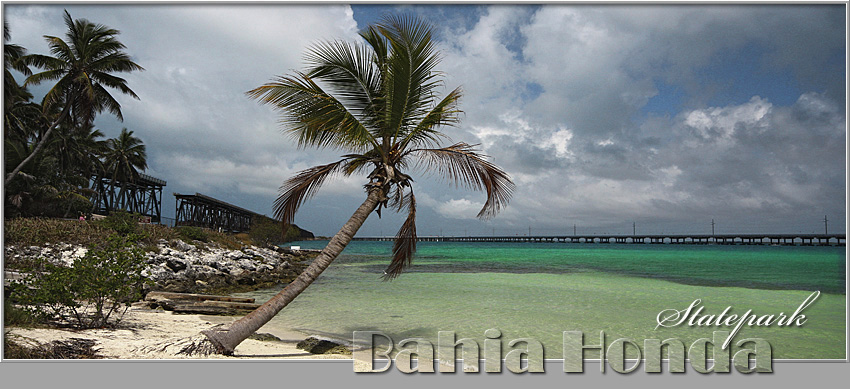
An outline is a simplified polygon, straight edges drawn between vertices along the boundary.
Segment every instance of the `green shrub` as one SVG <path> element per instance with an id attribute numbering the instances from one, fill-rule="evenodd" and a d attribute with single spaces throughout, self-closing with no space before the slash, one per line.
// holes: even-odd
<path id="1" fill-rule="evenodd" d="M 266 245 L 278 242 L 280 242 L 282 237 L 282 227 L 280 223 L 268 218 L 255 218 L 249 230 L 248 234 L 252 242 L 257 245 Z"/>
<path id="2" fill-rule="evenodd" d="M 178 231 L 181 237 L 185 240 L 197 240 L 203 242 L 208 242 L 210 238 L 209 235 L 205 229 L 199 227 L 187 226 L 178 227 Z"/>
<path id="3" fill-rule="evenodd" d="M 81 214 L 90 214 L 93 209 L 93 205 L 89 199 L 82 195 L 75 193 L 69 193 L 62 197 L 58 205 L 62 210 L 61 216 L 57 211 L 56 216 L 71 217 L 79 216 Z"/>
<path id="4" fill-rule="evenodd" d="M 282 226 L 280 222 L 266 217 L 254 219 L 248 234 L 254 244 L 262 245 L 266 245 L 299 240 L 301 235 L 301 229 L 293 224 L 289 225 L 285 235 L 282 234 Z"/>
<path id="5" fill-rule="evenodd" d="M 140 215 L 135 213 L 131 213 L 124 211 L 113 211 L 106 217 L 100 220 L 93 222 L 103 227 L 125 236 L 132 234 L 137 234 L 140 230 L 139 225 Z"/>
<path id="6" fill-rule="evenodd" d="M 59 319 L 79 328 L 97 328 L 117 324 L 131 303 L 141 299 L 144 285 L 152 282 L 141 274 L 145 264 L 143 251 L 123 237 L 114 236 L 100 246 L 91 246 L 85 256 L 75 260 L 72 267 L 54 266 L 43 259 L 42 272 L 34 271 L 24 280 L 31 288 L 20 285 L 12 291 L 12 297 L 19 305 L 30 307 L 37 314 L 45 314 Z"/>
<path id="7" fill-rule="evenodd" d="M 35 310 L 17 306 L 13 304 L 9 299 L 4 299 L 4 325 L 7 327 L 11 326 L 22 327 L 34 327 L 43 324 L 47 321 L 47 317 Z"/>
<path id="8" fill-rule="evenodd" d="M 294 224 L 290 224 L 283 241 L 286 242 L 290 242 L 299 240 L 301 237 L 301 229 L 296 225 Z"/>

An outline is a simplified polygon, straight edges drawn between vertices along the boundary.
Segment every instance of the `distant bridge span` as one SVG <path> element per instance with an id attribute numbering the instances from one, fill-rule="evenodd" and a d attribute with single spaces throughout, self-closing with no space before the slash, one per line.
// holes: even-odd
<path id="1" fill-rule="evenodd" d="M 526 242 L 571 243 L 616 243 L 639 244 L 708 244 L 731 245 L 793 245 L 816 246 L 846 246 L 846 234 L 721 234 L 716 235 L 696 234 L 685 234 L 673 235 L 669 234 L 653 235 L 584 235 L 562 236 L 473 236 L 461 237 L 439 236 L 418 236 L 416 241 L 441 242 Z M 392 241 L 396 237 L 355 237 L 351 240 L 364 241 Z"/>
<path id="2" fill-rule="evenodd" d="M 248 231 L 254 218 L 260 218 L 264 216 L 248 210 L 202 194 L 186 195 L 174 193 L 176 200 L 176 217 L 175 226 L 190 226 L 203 227 L 226 232 L 244 232 Z"/>

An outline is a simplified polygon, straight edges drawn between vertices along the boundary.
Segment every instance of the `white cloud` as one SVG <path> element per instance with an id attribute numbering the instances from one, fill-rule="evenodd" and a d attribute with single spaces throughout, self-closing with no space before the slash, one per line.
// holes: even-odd
<path id="1" fill-rule="evenodd" d="M 699 110 L 694 110 L 685 114 L 684 124 L 696 130 L 698 135 L 704 139 L 718 138 L 726 143 L 730 142 L 737 128 L 745 128 L 751 131 L 764 132 L 767 128 L 767 122 L 762 120 L 770 111 L 772 104 L 755 95 L 748 103 L 737 106 L 727 107 L 716 107 Z"/>

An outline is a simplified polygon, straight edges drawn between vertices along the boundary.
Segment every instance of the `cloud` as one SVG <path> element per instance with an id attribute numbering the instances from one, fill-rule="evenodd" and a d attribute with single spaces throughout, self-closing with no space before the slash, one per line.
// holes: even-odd
<path id="1" fill-rule="evenodd" d="M 713 218 L 740 229 L 814 228 L 825 213 L 837 221 L 846 214 L 845 20 L 842 6 L 639 5 L 594 7 L 551 4 L 539 7 L 505 5 L 450 8 L 452 12 L 413 7 L 414 12 L 436 18 L 446 91 L 462 86 L 463 121 L 457 128 L 444 128 L 451 140 L 475 143 L 515 180 L 518 187 L 508 208 L 491 225 L 473 220 L 483 202 L 483 194 L 459 189 L 446 190 L 445 182 L 429 177 L 415 177 L 423 231 L 447 224 L 490 232 L 490 228 L 563 232 L 566 226 L 629 226 L 634 221 L 659 228 L 700 229 Z M 247 98 L 244 93 L 276 76 L 301 68 L 304 49 L 320 39 L 358 40 L 351 7 L 340 5 L 212 5 L 67 5 L 71 14 L 121 29 L 120 39 L 146 71 L 127 75 L 129 85 L 142 97 L 139 102 L 117 94 L 127 120 L 120 124 L 101 116 L 97 123 L 111 137 L 127 126 L 148 144 L 151 170 L 169 180 L 169 190 L 228 196 L 230 202 L 266 213 L 281 183 L 296 171 L 339 158 L 334 150 L 299 150 L 281 131 L 274 111 Z M 363 198 L 362 176 L 329 181 L 322 194 L 305 205 L 298 223 L 321 226 L 321 235 L 337 232 L 328 220 L 346 219 Z M 47 53 L 41 34 L 64 35 L 60 6 L 4 5 L 13 40 L 34 52 Z M 383 220 L 365 224 L 366 234 L 389 228 Z"/>

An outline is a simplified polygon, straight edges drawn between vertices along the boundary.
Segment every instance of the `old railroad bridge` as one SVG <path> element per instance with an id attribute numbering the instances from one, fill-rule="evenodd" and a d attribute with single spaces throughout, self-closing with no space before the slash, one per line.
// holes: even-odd
<path id="1" fill-rule="evenodd" d="M 433 242 L 530 242 L 553 243 L 610 243 L 633 244 L 707 244 L 730 245 L 765 245 L 846 246 L 846 234 L 730 234 L 714 235 L 688 234 L 672 235 L 668 234 L 656 235 L 585 235 L 563 236 L 470 236 L 462 237 L 440 236 L 418 236 L 416 241 Z M 352 240 L 369 241 L 393 241 L 395 237 L 356 237 Z"/>

